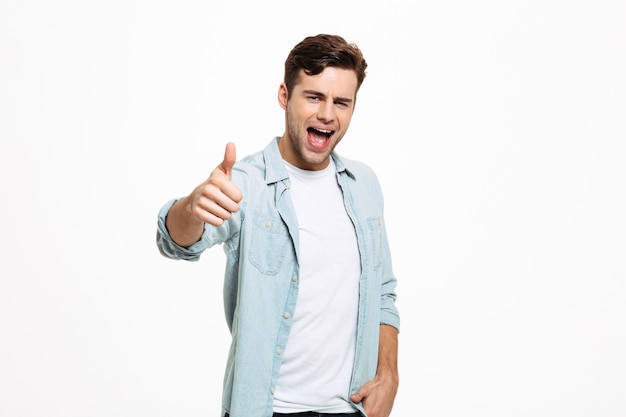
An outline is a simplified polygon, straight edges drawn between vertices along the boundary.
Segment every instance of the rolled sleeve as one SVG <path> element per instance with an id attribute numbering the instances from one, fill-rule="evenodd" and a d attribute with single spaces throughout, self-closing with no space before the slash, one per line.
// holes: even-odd
<path id="1" fill-rule="evenodd" d="M 177 260 L 198 261 L 202 252 L 208 248 L 208 244 L 202 239 L 191 246 L 185 247 L 176 244 L 170 236 L 166 226 L 166 219 L 170 209 L 179 199 L 172 199 L 163 206 L 159 212 L 158 217 L 158 223 L 156 239 L 156 243 L 159 250 L 162 255 L 168 258 Z"/>

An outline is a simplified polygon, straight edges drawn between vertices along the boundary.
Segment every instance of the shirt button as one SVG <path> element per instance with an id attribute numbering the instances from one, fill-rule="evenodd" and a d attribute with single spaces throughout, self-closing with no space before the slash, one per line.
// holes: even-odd
<path id="1" fill-rule="evenodd" d="M 295 282 L 296 282 L 298 278 L 297 275 L 293 275 L 292 277 L 292 281 Z"/>
<path id="2" fill-rule="evenodd" d="M 279 356 L 281 355 L 283 351 L 281 351 L 283 350 L 279 348 L 276 350 L 276 354 Z"/>
<path id="3" fill-rule="evenodd" d="M 275 393 L 275 389 L 273 386 L 271 389 L 271 394 L 273 395 Z"/>
<path id="4" fill-rule="evenodd" d="M 272 226 L 272 222 L 271 221 L 267 221 L 265 224 L 265 225 L 266 228 L 270 228 Z"/>
<path id="5" fill-rule="evenodd" d="M 289 319 L 290 317 L 290 316 L 289 312 L 285 312 L 283 315 L 283 316 L 285 319 Z"/>

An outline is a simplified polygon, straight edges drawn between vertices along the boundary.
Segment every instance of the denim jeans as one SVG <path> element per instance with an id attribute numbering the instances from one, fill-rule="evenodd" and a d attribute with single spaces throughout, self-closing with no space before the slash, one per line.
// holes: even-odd
<path id="1" fill-rule="evenodd" d="M 360 412 L 348 413 L 328 413 L 306 412 L 302 412 L 300 413 L 289 413 L 285 414 L 281 413 L 274 413 L 273 416 L 276 417 L 360 417 L 362 416 Z"/>
<path id="2" fill-rule="evenodd" d="M 360 412 L 348 413 L 328 413 L 306 412 L 301 412 L 297 413 L 286 413 L 288 414 L 280 413 L 274 413 L 272 417 L 362 417 L 362 414 Z M 224 417 L 230 417 L 227 412 Z"/>

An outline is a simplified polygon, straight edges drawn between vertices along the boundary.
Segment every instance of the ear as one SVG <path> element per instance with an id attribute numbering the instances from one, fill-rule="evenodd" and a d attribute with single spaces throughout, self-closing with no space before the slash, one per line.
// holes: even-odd
<path id="1" fill-rule="evenodd" d="M 279 104 L 283 110 L 287 110 L 288 94 L 287 88 L 285 83 L 281 83 L 279 87 L 278 94 L 278 100 Z"/>

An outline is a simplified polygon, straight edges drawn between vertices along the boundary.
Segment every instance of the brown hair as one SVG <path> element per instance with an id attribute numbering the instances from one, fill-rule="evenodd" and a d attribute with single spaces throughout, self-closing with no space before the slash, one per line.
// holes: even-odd
<path id="1" fill-rule="evenodd" d="M 290 52 L 285 62 L 284 82 L 286 85 L 288 93 L 292 91 L 293 86 L 297 83 L 301 69 L 308 75 L 316 75 L 322 73 L 326 67 L 335 67 L 343 69 L 354 70 L 357 77 L 357 91 L 358 91 L 366 75 L 367 64 L 360 49 L 354 43 L 349 43 L 343 38 L 337 35 L 319 34 L 319 35 L 307 37 L 293 48 Z"/>

